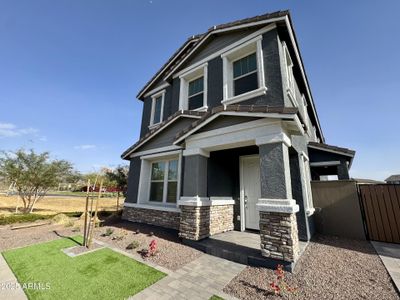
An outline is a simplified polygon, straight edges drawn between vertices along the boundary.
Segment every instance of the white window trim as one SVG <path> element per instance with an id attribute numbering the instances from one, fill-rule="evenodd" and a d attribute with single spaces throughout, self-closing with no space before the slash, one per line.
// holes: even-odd
<path id="1" fill-rule="evenodd" d="M 284 67 L 286 75 L 286 79 L 287 87 L 286 91 L 290 100 L 291 100 L 294 106 L 297 107 L 299 106 L 296 98 L 295 87 L 295 81 L 293 71 L 293 61 L 290 55 L 289 51 L 285 42 L 282 42 L 283 53 L 284 63 Z M 289 57 L 290 61 L 288 64 L 287 57 Z"/>
<path id="2" fill-rule="evenodd" d="M 160 207 L 178 207 L 178 201 L 181 195 L 181 183 L 182 161 L 182 150 L 176 150 L 178 151 L 173 151 L 142 156 L 140 157 L 141 161 L 141 165 L 137 203 L 149 206 Z M 172 203 L 164 202 L 166 199 L 165 195 L 167 191 L 165 188 L 165 182 L 168 182 L 168 180 L 164 181 L 163 198 L 163 202 L 150 201 L 151 171 L 151 167 L 153 162 L 163 161 L 168 160 L 173 160 L 178 158 L 178 166 L 177 189 L 177 199 L 176 203 Z"/>
<path id="3" fill-rule="evenodd" d="M 303 152 L 300 155 L 300 169 L 301 177 L 303 180 L 304 185 L 303 186 L 303 199 L 305 199 L 304 203 L 305 205 L 305 209 L 307 216 L 311 216 L 315 211 L 315 209 L 313 203 L 312 195 L 311 182 L 311 175 L 310 170 L 309 159 L 307 155 Z"/>
<path id="4" fill-rule="evenodd" d="M 189 82 L 190 82 L 203 76 L 204 83 L 203 81 L 203 106 L 196 109 L 193 111 L 204 111 L 208 109 L 207 99 L 208 89 L 208 63 L 205 63 L 179 76 L 180 80 L 180 85 L 179 108 L 181 110 L 188 110 L 189 105 L 188 100 L 188 92 Z"/>
<path id="5" fill-rule="evenodd" d="M 263 58 L 262 41 L 262 35 L 260 35 L 222 54 L 221 55 L 223 62 L 223 98 L 221 102 L 222 104 L 227 105 L 244 101 L 254 97 L 266 94 L 267 89 L 265 85 L 264 66 Z M 258 88 L 252 91 L 247 92 L 236 96 L 234 96 L 233 83 L 233 62 L 238 60 L 255 52 L 256 53 L 257 65 Z M 243 53 L 242 52 L 245 47 L 249 48 L 249 50 Z M 242 53 L 239 56 L 238 53 Z"/>
<path id="6" fill-rule="evenodd" d="M 150 129 L 155 127 L 161 123 L 162 123 L 163 119 L 164 102 L 166 90 L 165 89 L 153 95 L 152 96 L 152 105 L 151 110 L 150 123 L 149 127 Z M 156 123 L 154 123 L 155 104 L 156 99 L 160 97 L 161 95 L 161 107 L 160 118 L 160 122 Z"/>

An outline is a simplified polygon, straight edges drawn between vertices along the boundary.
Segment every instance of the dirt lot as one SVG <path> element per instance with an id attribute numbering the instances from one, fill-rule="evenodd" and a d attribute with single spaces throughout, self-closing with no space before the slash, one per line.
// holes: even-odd
<path id="1" fill-rule="evenodd" d="M 33 212 L 40 214 L 52 214 L 62 212 L 77 212 L 84 211 L 85 205 L 85 197 L 52 196 L 46 196 L 35 205 Z M 23 205 L 21 200 L 18 200 L 17 196 L 11 196 L 7 197 L 3 195 L 0 195 L 0 216 L 1 214 L 5 215 L 14 213 L 16 207 L 17 201 L 20 208 Z M 116 210 L 116 198 L 101 198 L 99 204 L 99 210 Z M 120 198 L 120 208 L 123 204 L 123 198 Z"/>
<path id="2" fill-rule="evenodd" d="M 307 248 L 298 263 L 293 274 L 287 273 L 287 281 L 290 286 L 298 289 L 294 294 L 288 294 L 282 299 L 387 299 L 400 299 L 383 264 L 370 243 L 366 241 L 360 241 L 324 236 L 316 236 Z M 276 278 L 273 271 L 262 268 L 248 267 L 228 284 L 223 291 L 240 299 L 278 299 L 282 298 L 273 294 L 269 284 Z"/>

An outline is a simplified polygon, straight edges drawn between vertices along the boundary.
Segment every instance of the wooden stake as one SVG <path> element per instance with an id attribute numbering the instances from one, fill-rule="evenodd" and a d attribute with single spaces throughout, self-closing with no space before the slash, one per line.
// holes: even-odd
<path id="1" fill-rule="evenodd" d="M 117 196 L 117 202 L 116 211 L 118 214 L 119 206 L 119 201 L 120 193 L 118 189 Z"/>
<path id="2" fill-rule="evenodd" d="M 97 188 L 96 187 L 97 181 L 97 177 L 96 175 L 96 180 L 94 181 L 94 185 L 91 192 L 90 193 L 90 208 L 89 223 L 88 228 L 86 234 L 86 241 L 88 241 L 89 237 L 89 234 L 91 229 L 94 225 L 93 224 L 93 189 Z M 86 248 L 89 248 L 89 244 L 90 243 L 86 242 Z"/>
<path id="3" fill-rule="evenodd" d="M 97 217 L 98 209 L 99 199 L 100 201 L 102 191 L 103 181 L 101 179 L 100 186 L 97 199 L 96 198 L 96 202 L 94 218 L 89 238 L 89 246 L 88 246 L 89 248 L 92 242 L 93 234 Z"/>
<path id="4" fill-rule="evenodd" d="M 85 208 L 84 225 L 84 229 L 83 246 L 87 247 L 87 225 L 88 217 L 87 219 L 88 211 L 89 197 L 90 183 L 90 179 L 88 179 L 87 186 L 86 201 Z"/>

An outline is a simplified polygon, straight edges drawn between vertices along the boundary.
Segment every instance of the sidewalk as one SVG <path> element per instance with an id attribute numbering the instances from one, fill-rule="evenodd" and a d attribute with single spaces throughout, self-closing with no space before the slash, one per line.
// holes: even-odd
<path id="1" fill-rule="evenodd" d="M 137 294 L 129 298 L 130 300 L 143 299 L 191 299 L 206 300 L 215 295 L 222 297 L 227 300 L 235 298 L 222 292 L 223 288 L 239 273 L 247 266 L 240 264 L 206 254 L 202 256 L 149 287 Z"/>
<path id="2" fill-rule="evenodd" d="M 400 291 L 400 244 L 385 243 L 381 242 L 371 241 L 372 244 L 380 257 L 393 281 L 396 286 L 398 291 Z"/>
<path id="3" fill-rule="evenodd" d="M 14 288 L 9 288 L 8 284 L 12 287 L 15 287 L 15 285 L 18 281 L 9 267 L 1 253 L 0 254 L 0 299 L 5 300 L 26 300 L 27 298 L 25 294 L 21 288 L 14 289 Z"/>

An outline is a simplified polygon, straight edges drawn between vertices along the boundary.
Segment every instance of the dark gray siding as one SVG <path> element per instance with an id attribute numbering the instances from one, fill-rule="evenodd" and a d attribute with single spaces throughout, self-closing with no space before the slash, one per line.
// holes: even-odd
<path id="1" fill-rule="evenodd" d="M 266 85 L 268 89 L 266 96 L 266 102 L 265 104 L 273 106 L 284 106 L 283 100 L 282 79 L 281 73 L 279 52 L 278 35 L 276 28 L 264 34 L 262 42 L 264 65 L 264 73 L 265 77 Z"/>
<path id="2" fill-rule="evenodd" d="M 141 164 L 141 162 L 140 157 L 136 157 L 131 159 L 130 164 L 128 179 L 128 183 L 127 196 L 125 202 L 130 203 L 137 203 L 137 199 L 139 183 Z"/>
<path id="3" fill-rule="evenodd" d="M 223 98 L 223 63 L 221 57 L 217 57 L 208 62 L 208 99 L 207 97 L 208 106 L 212 108 L 221 105 L 221 101 Z"/>
<path id="4" fill-rule="evenodd" d="M 201 128 L 198 132 L 198 133 L 207 131 L 226 127 L 247 122 L 253 121 L 259 119 L 259 118 L 246 117 L 236 116 L 220 116 L 215 120 Z"/>
<path id="5" fill-rule="evenodd" d="M 222 49 L 254 32 L 261 27 L 252 27 L 254 28 L 240 30 L 223 34 L 217 34 L 210 38 L 209 41 L 202 45 L 196 52 L 191 59 L 184 63 L 179 69 L 183 69 L 192 64 L 194 64 L 202 60 L 216 52 L 220 51 Z"/>
<path id="6" fill-rule="evenodd" d="M 141 147 L 136 150 L 136 152 L 141 151 L 158 148 L 167 146 L 171 146 L 174 140 L 177 133 L 188 127 L 188 126 L 197 119 L 191 118 L 182 117 L 176 121 L 151 139 Z"/>

